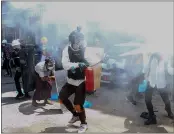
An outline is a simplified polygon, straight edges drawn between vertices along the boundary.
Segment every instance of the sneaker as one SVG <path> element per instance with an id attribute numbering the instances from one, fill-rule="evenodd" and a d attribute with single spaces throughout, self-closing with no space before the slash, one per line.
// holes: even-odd
<path id="1" fill-rule="evenodd" d="M 24 94 L 19 94 L 14 98 L 16 99 L 20 99 L 24 97 Z"/>
<path id="2" fill-rule="evenodd" d="M 145 125 L 157 124 L 156 116 L 154 115 L 153 117 L 149 117 L 149 119 L 144 122 L 144 126 Z"/>
<path id="3" fill-rule="evenodd" d="M 78 133 L 82 133 L 86 132 L 88 128 L 87 124 L 81 124 L 79 128 Z"/>
<path id="4" fill-rule="evenodd" d="M 79 116 L 73 116 L 69 122 L 67 123 L 71 124 L 76 123 L 74 122 L 80 121 Z"/>
<path id="5" fill-rule="evenodd" d="M 132 98 L 134 97 L 129 96 L 125 98 L 127 99 L 126 100 L 130 102 L 134 105 L 136 105 L 136 101 Z"/>

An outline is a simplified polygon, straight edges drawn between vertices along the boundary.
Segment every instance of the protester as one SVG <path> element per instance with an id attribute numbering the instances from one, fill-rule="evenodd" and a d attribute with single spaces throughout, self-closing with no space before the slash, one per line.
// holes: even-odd
<path id="1" fill-rule="evenodd" d="M 129 90 L 130 90 L 129 94 L 126 99 L 132 103 L 134 105 L 136 105 L 136 97 L 140 96 L 140 93 L 138 93 L 138 89 L 139 85 L 144 79 L 144 75 L 143 70 L 145 62 L 145 58 L 144 56 L 146 55 L 141 54 L 137 54 L 139 55 L 134 56 L 132 62 L 129 66 L 129 70 L 128 73 L 131 78 L 130 77 L 131 81 L 130 79 Z"/>
<path id="2" fill-rule="evenodd" d="M 12 46 L 14 50 L 12 54 L 12 58 L 13 58 L 15 64 L 16 70 L 14 78 L 16 88 L 18 92 L 17 97 L 16 95 L 16 99 L 20 99 L 24 97 L 25 97 L 29 98 L 29 96 L 28 92 L 25 92 L 25 90 L 23 95 L 20 83 L 20 79 L 22 75 L 21 65 L 19 56 L 21 48 L 20 43 L 18 40 L 15 40 L 12 42 Z"/>
<path id="3" fill-rule="evenodd" d="M 51 54 L 50 49 L 48 45 L 48 39 L 46 37 L 42 37 L 41 40 L 41 44 L 42 44 L 41 48 L 42 58 L 41 56 L 41 61 L 44 61 L 46 57 L 50 56 L 50 52 Z"/>
<path id="4" fill-rule="evenodd" d="M 75 121 L 80 121 L 81 123 L 80 127 L 78 131 L 80 133 L 82 133 L 86 131 L 88 127 L 87 125 L 86 118 L 85 110 L 83 106 L 86 97 L 85 84 L 85 77 L 84 70 L 89 64 L 87 63 L 89 63 L 86 59 L 84 54 L 85 50 L 85 45 L 86 47 L 84 36 L 83 34 L 77 31 L 73 31 L 70 35 L 69 37 L 70 45 L 66 47 L 63 51 L 62 61 L 63 67 L 64 69 L 68 71 L 67 75 L 67 82 L 62 88 L 59 95 L 59 102 L 64 104 L 65 106 L 73 115 L 72 119 L 68 122 L 71 124 L 77 122 Z M 74 106 L 68 98 L 75 93 L 74 104 Z"/>
<path id="5" fill-rule="evenodd" d="M 48 57 L 43 61 L 39 62 L 35 67 L 36 75 L 36 89 L 34 93 L 32 104 L 34 106 L 38 106 L 37 100 L 44 100 L 44 105 L 48 104 L 52 104 L 49 102 L 48 103 L 48 99 L 51 98 L 52 81 L 52 79 L 51 79 L 54 75 L 55 62 L 49 57 Z"/>
<path id="6" fill-rule="evenodd" d="M 20 58 L 20 66 L 22 81 L 23 89 L 25 93 L 25 97 L 29 99 L 30 98 L 32 97 L 29 94 L 29 92 L 33 91 L 35 89 L 34 84 L 34 80 L 33 76 L 34 72 L 34 57 L 33 59 L 34 54 L 34 50 L 32 46 L 33 45 L 27 45 L 25 40 L 18 39 L 18 40 L 20 43 L 19 60 Z"/>
<path id="7" fill-rule="evenodd" d="M 154 90 L 157 89 L 159 92 L 162 99 L 165 104 L 165 109 L 168 114 L 168 117 L 172 119 L 174 118 L 173 114 L 171 110 L 171 106 L 169 98 L 169 93 L 166 87 L 167 87 L 166 74 L 166 70 L 168 70 L 166 65 L 171 63 L 165 61 L 165 59 L 162 54 L 158 53 L 153 53 L 155 54 L 152 54 L 149 60 L 148 66 L 145 69 L 145 77 L 148 82 L 148 87 L 146 91 L 145 92 L 145 101 L 149 115 L 148 119 L 149 120 L 145 121 L 145 125 L 155 124 L 157 123 L 156 119 L 156 115 L 154 113 L 152 102 L 152 95 Z M 169 72 L 168 72 L 169 74 L 171 73 Z"/>
<path id="8" fill-rule="evenodd" d="M 4 40 L 2 41 L 3 51 L 3 55 L 5 67 L 7 74 L 6 72 L 5 76 L 9 76 L 12 77 L 12 73 L 10 63 L 11 58 L 12 54 L 12 46 L 9 44 L 8 44 L 6 40 Z"/>

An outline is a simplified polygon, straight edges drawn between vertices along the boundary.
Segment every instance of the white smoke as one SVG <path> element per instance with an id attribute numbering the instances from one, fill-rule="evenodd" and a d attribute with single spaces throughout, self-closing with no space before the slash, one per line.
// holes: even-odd
<path id="1" fill-rule="evenodd" d="M 84 31 L 86 30 L 85 25 L 87 21 L 99 21 L 102 29 L 110 29 L 114 30 L 121 31 L 133 34 L 137 34 L 145 37 L 148 43 L 153 45 L 157 47 L 161 46 L 172 48 L 173 44 L 173 2 L 107 2 L 67 2 L 12 2 L 13 5 L 18 8 L 32 8 L 37 7 L 38 4 L 42 4 L 47 8 L 43 16 L 43 20 L 45 24 L 56 23 L 60 22 L 65 23 L 64 22 L 68 23 L 69 29 L 72 30 L 78 25 L 82 25 Z"/>

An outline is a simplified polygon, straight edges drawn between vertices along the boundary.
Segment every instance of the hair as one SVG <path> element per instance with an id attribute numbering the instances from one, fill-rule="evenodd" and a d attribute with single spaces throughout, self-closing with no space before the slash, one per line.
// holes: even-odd
<path id="1" fill-rule="evenodd" d="M 45 60 L 45 64 L 52 63 L 50 64 L 54 64 L 55 63 L 53 59 L 51 57 L 47 57 Z"/>

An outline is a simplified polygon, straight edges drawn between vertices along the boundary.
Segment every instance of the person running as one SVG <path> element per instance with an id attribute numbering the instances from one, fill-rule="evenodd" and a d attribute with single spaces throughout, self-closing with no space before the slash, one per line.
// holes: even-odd
<path id="1" fill-rule="evenodd" d="M 73 116 L 71 120 L 68 122 L 71 124 L 75 123 L 76 121 L 80 121 L 81 123 L 78 133 L 82 133 L 85 132 L 88 128 L 86 120 L 86 115 L 85 110 L 83 106 L 86 97 L 85 82 L 85 78 L 84 69 L 89 66 L 89 60 L 87 61 L 85 57 L 85 48 L 86 44 L 85 41 L 84 36 L 81 32 L 75 31 L 73 31 L 69 36 L 70 45 L 67 46 L 63 51 L 62 61 L 63 67 L 66 71 L 67 69 L 67 82 L 62 88 L 59 94 L 59 101 L 62 105 L 63 103 L 67 109 L 71 112 Z M 73 94 L 75 94 L 74 102 L 74 106 L 68 98 Z"/>
<path id="2" fill-rule="evenodd" d="M 129 68 L 129 76 L 131 76 L 131 78 L 129 88 L 130 91 L 126 99 L 132 103 L 134 105 L 136 105 L 137 101 L 136 103 L 136 98 L 141 95 L 140 94 L 138 91 L 139 84 L 144 80 L 144 75 L 143 70 L 145 62 L 145 57 L 142 57 L 146 55 L 141 54 L 137 54 L 139 55 L 136 55 L 132 61 L 132 62 Z"/>
<path id="3" fill-rule="evenodd" d="M 164 57 L 161 53 L 157 52 L 159 53 L 153 53 L 150 58 L 149 60 L 149 64 L 148 65 L 146 69 L 145 67 L 145 78 L 148 82 L 148 87 L 146 91 L 145 92 L 145 101 L 147 108 L 149 116 L 147 120 L 143 123 L 146 125 L 155 124 L 157 123 L 156 116 L 154 113 L 152 102 L 152 95 L 155 89 L 156 91 L 156 88 L 159 92 L 162 99 L 165 104 L 165 109 L 168 114 L 168 117 L 172 119 L 173 119 L 174 116 L 171 109 L 171 104 L 169 98 L 169 93 L 167 89 L 166 71 L 168 66 L 170 63 L 165 61 Z M 170 71 L 167 72 L 170 74 Z"/>

